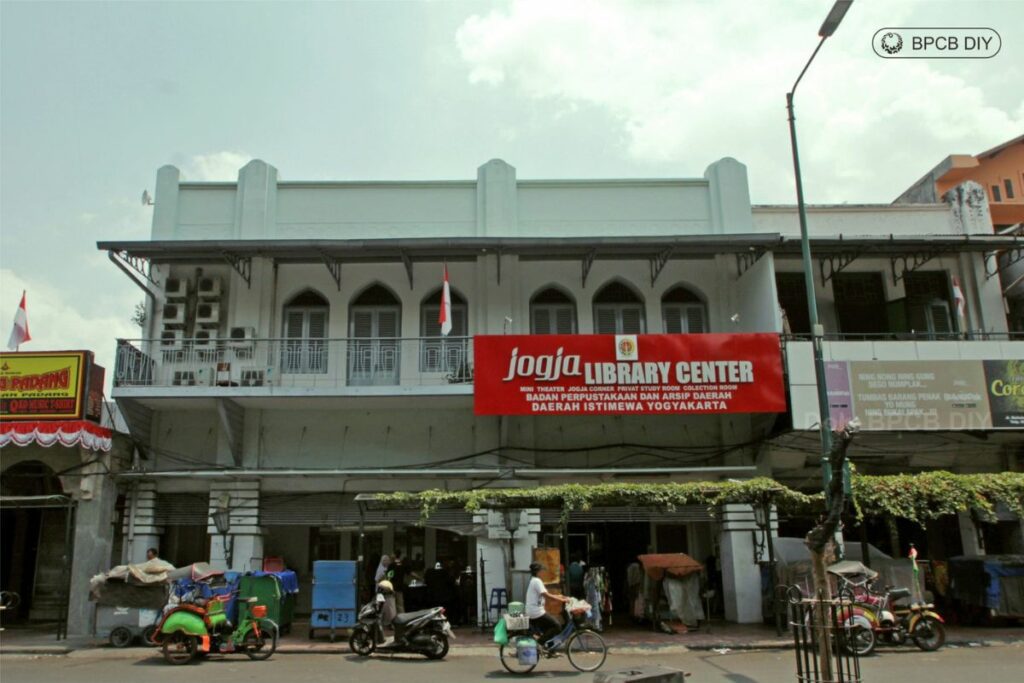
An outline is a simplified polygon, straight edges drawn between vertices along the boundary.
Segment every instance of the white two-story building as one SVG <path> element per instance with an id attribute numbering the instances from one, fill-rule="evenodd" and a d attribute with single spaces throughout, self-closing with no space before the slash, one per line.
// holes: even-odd
<path id="1" fill-rule="evenodd" d="M 566 482 L 698 480 L 768 475 L 811 491 L 819 487 L 816 392 L 795 207 L 751 206 L 745 166 L 729 157 L 711 164 L 702 178 L 641 180 L 519 180 L 513 167 L 495 159 L 478 168 L 476 180 L 411 182 L 299 182 L 279 180 L 276 168 L 257 160 L 241 168 L 237 183 L 186 183 L 171 165 L 158 170 L 151 240 L 98 244 L 146 292 L 147 314 L 139 340 L 119 340 L 113 392 L 140 446 L 136 468 L 117 479 L 126 492 L 124 558 L 138 560 L 150 545 L 175 564 L 206 559 L 246 570 L 264 557 L 281 556 L 307 586 L 313 560 L 363 558 L 368 569 L 382 552 L 400 551 L 412 560 L 472 565 L 485 556 L 488 586 L 504 586 L 503 539 L 488 537 L 487 516 L 441 509 L 422 527 L 416 511 L 369 510 L 355 501 L 359 493 L 437 488 L 532 486 Z M 1007 366 L 1024 358 L 1024 342 L 1009 340 L 1000 283 L 985 270 L 996 250 L 1021 246 L 1015 237 L 996 236 L 982 215 L 927 205 L 810 207 L 809 219 L 827 362 L 850 386 L 835 390 L 835 419 L 856 411 L 869 428 L 855 449 L 862 471 L 911 471 L 939 467 L 967 472 L 1021 468 L 1021 426 L 1003 405 L 994 424 L 988 393 L 964 408 L 906 406 L 930 397 L 887 397 L 860 390 L 870 361 L 879 375 L 921 373 L 921 361 L 941 369 L 944 361 Z M 570 407 L 549 415 L 474 411 L 475 339 L 481 335 L 642 335 L 696 335 L 774 334 L 782 404 L 771 411 L 683 407 L 658 414 L 592 414 Z M 652 550 L 718 558 L 728 620 L 760 621 L 760 572 L 749 510 L 675 509 L 608 508 L 574 515 L 568 527 L 570 553 L 609 568 L 616 589 L 635 555 Z M 556 511 L 530 510 L 514 542 L 516 566 L 524 567 L 534 546 L 562 546 Z M 451 287 L 452 331 L 443 337 L 438 316 L 445 267 Z M 217 534 L 210 512 L 227 508 L 232 515 L 228 535 Z M 749 336 L 715 337 L 717 344 L 742 346 Z M 914 390 L 955 379 L 917 377 Z M 949 410 L 974 415 L 954 425 Z M 953 279 L 966 298 L 961 316 Z M 937 416 L 928 424 L 912 422 L 920 414 Z"/>

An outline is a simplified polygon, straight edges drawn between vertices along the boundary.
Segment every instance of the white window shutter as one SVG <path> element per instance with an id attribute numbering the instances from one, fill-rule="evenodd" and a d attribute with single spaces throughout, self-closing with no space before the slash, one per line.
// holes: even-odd
<path id="1" fill-rule="evenodd" d="M 664 332 L 668 334 L 679 334 L 683 332 L 682 312 L 678 306 L 672 305 L 664 305 L 663 311 Z"/>
<path id="2" fill-rule="evenodd" d="M 566 305 L 557 307 L 555 314 L 555 333 L 560 334 L 575 334 L 575 322 L 574 307 Z"/>
<path id="3" fill-rule="evenodd" d="M 638 306 L 630 306 L 621 308 L 621 334 L 639 334 L 643 332 L 643 320 L 642 309 Z"/>
<path id="4" fill-rule="evenodd" d="M 600 334 L 614 334 L 618 333 L 618 321 L 617 308 L 614 306 L 599 306 L 595 308 L 595 333 Z"/>
<path id="5" fill-rule="evenodd" d="M 399 311 L 394 309 L 383 309 L 378 312 L 378 323 L 376 336 L 387 338 L 399 337 Z"/>
<path id="6" fill-rule="evenodd" d="M 702 333 L 707 331 L 705 316 L 703 306 L 697 305 L 690 305 L 685 307 L 686 319 L 686 332 L 691 333 Z"/>

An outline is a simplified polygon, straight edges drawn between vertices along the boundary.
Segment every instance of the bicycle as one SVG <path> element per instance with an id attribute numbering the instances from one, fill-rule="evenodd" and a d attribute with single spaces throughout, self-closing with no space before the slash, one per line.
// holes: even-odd
<path id="1" fill-rule="evenodd" d="M 528 662 L 520 663 L 519 652 L 521 641 L 525 647 L 529 644 L 524 641 L 536 642 L 537 653 L 551 659 L 564 649 L 571 665 L 580 672 L 594 672 L 603 665 L 607 656 L 607 647 L 602 637 L 588 625 L 587 619 L 590 613 L 589 604 L 573 601 L 564 607 L 567 618 L 566 624 L 562 631 L 545 643 L 539 641 L 538 634 L 531 632 L 510 634 L 508 643 L 499 646 L 499 659 L 503 667 L 512 674 L 524 675 L 529 673 L 539 664 L 539 656 Z"/>

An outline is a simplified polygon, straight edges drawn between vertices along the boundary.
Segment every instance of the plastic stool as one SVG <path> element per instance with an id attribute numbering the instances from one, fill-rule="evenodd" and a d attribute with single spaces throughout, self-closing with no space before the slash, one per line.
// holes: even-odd
<path id="1" fill-rule="evenodd" d="M 497 617 L 500 618 L 502 610 L 506 609 L 508 605 L 507 594 L 507 590 L 504 588 L 492 588 L 489 605 L 489 612 L 492 610 L 497 610 Z"/>

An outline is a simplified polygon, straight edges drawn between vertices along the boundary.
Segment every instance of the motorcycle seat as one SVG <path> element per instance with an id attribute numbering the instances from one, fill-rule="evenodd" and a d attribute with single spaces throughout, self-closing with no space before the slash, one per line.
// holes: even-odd
<path id="1" fill-rule="evenodd" d="M 434 611 L 432 609 L 428 609 L 414 612 L 398 614 L 394 619 L 392 623 L 395 625 L 400 626 L 405 625 L 429 614 Z"/>
<path id="2" fill-rule="evenodd" d="M 907 597 L 911 595 L 910 589 L 904 588 L 897 588 L 890 591 L 890 598 L 894 601 Z"/>

